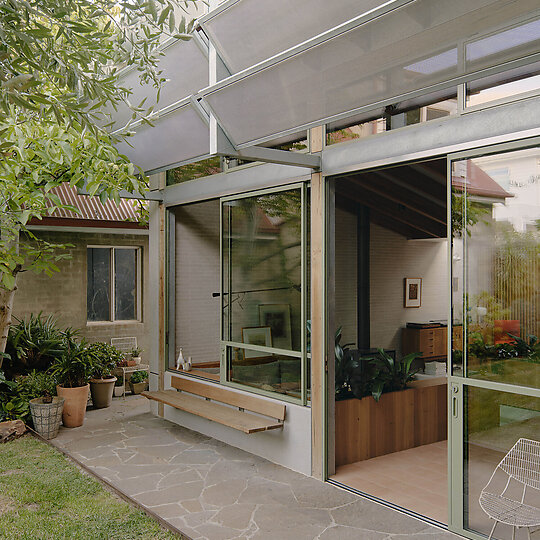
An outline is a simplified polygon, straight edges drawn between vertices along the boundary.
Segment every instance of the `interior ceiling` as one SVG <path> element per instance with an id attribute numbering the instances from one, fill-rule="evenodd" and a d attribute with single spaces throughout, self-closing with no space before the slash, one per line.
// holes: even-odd
<path id="1" fill-rule="evenodd" d="M 370 208 L 370 221 L 411 239 L 442 238 L 447 236 L 446 221 L 446 159 L 442 158 L 423 162 L 397 166 L 366 172 L 359 172 L 336 179 L 336 206 L 355 212 L 360 205 Z"/>

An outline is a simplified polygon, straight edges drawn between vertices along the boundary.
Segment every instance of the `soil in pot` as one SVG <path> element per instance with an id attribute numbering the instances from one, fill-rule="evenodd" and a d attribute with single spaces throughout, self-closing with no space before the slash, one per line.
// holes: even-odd
<path id="1" fill-rule="evenodd" d="M 59 397 L 65 397 L 64 407 L 62 415 L 62 422 L 65 427 L 78 427 L 83 425 L 88 398 L 90 385 L 86 384 L 85 386 L 70 388 L 65 388 L 59 385 L 57 387 L 57 393 Z"/>
<path id="2" fill-rule="evenodd" d="M 29 404 L 35 431 L 45 439 L 52 439 L 57 436 L 62 418 L 62 414 L 65 398 L 56 396 L 52 398 L 52 402 L 46 403 L 45 398 L 41 397 L 30 400 Z"/>
<path id="3" fill-rule="evenodd" d="M 98 409 L 108 407 L 112 404 L 112 399 L 116 377 L 112 376 L 107 378 L 99 379 L 90 379 L 90 389 L 93 406 Z"/>

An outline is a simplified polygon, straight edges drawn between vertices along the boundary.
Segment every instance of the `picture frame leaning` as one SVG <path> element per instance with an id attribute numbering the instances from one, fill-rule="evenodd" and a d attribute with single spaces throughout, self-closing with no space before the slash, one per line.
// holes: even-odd
<path id="1" fill-rule="evenodd" d="M 259 324 L 262 326 L 269 326 L 271 329 L 273 347 L 286 350 L 292 350 L 291 314 L 290 304 L 259 304 Z"/>

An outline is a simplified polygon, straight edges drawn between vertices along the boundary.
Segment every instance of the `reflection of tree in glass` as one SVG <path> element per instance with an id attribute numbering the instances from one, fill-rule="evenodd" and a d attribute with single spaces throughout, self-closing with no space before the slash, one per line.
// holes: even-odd
<path id="1" fill-rule="evenodd" d="M 301 240 L 301 194 L 299 189 L 251 198 L 240 199 L 235 207 L 237 216 L 233 225 L 233 233 L 240 233 L 240 238 L 233 240 L 237 248 L 235 261 L 242 269 L 244 280 L 249 276 L 251 285 L 259 285 L 271 283 L 275 287 L 299 286 L 300 279 L 298 273 L 301 262 L 300 252 Z M 262 266 L 269 263 L 273 271 L 263 271 Z M 252 280 L 255 275 L 259 278 L 256 282 Z M 265 242 L 261 241 L 264 236 Z"/>
<path id="2" fill-rule="evenodd" d="M 491 204 L 485 204 L 475 201 L 471 201 L 467 198 L 457 188 L 452 188 L 452 234 L 454 238 L 461 238 L 465 229 L 468 236 L 471 236 L 471 228 L 479 222 L 481 218 L 490 212 Z M 483 223 L 488 224 L 485 220 Z M 466 215 L 466 224 L 465 222 Z"/>

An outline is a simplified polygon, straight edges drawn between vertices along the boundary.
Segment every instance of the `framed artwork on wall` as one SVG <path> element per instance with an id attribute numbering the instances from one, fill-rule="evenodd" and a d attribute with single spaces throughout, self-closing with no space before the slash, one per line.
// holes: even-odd
<path id="1" fill-rule="evenodd" d="M 273 346 L 281 349 L 292 350 L 291 323 L 290 304 L 259 304 L 259 323 L 263 326 L 267 326 L 271 328 L 271 333 Z"/>
<path id="2" fill-rule="evenodd" d="M 242 328 L 242 343 L 260 346 L 272 347 L 272 337 L 271 328 L 268 326 L 260 326 L 258 327 L 248 327 Z M 258 351 L 244 350 L 244 359 L 263 358 L 270 356 L 266 353 L 260 352 Z"/>
<path id="3" fill-rule="evenodd" d="M 421 307 L 422 278 L 404 278 L 404 307 L 409 308 L 417 308 Z"/>

